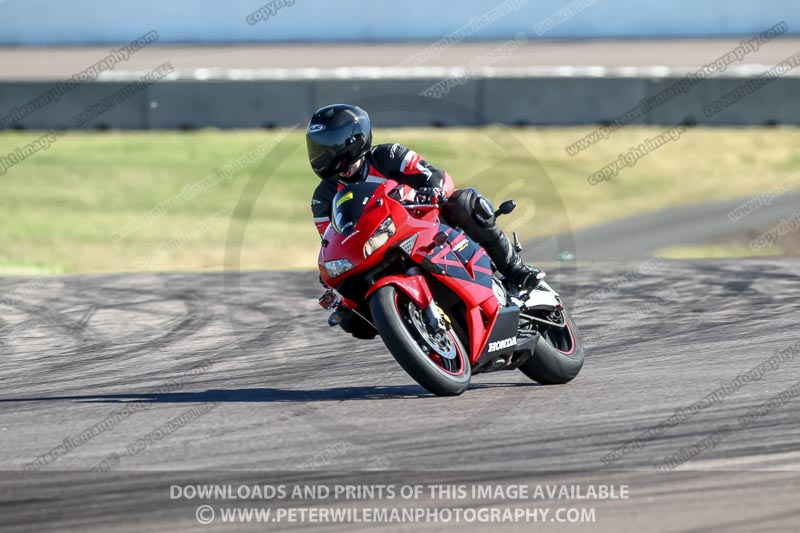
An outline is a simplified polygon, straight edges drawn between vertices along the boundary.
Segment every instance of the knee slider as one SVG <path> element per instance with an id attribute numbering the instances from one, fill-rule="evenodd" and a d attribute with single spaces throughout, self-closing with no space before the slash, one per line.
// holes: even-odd
<path id="1" fill-rule="evenodd" d="M 495 222 L 494 208 L 490 201 L 485 197 L 476 192 L 474 204 L 472 211 L 472 216 L 475 221 L 485 228 L 489 228 L 494 226 Z"/>

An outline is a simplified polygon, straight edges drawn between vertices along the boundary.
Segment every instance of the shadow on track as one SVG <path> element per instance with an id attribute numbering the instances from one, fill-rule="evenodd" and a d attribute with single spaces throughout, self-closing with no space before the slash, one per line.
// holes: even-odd
<path id="1" fill-rule="evenodd" d="M 416 384 L 401 386 L 371 386 L 341 387 L 315 390 L 264 388 L 242 389 L 221 389 L 198 392 L 86 395 L 0 399 L 0 403 L 36 401 L 78 401 L 88 403 L 130 403 L 141 402 L 164 403 L 245 402 L 285 403 L 298 402 L 315 402 L 357 400 L 407 399 L 420 398 L 431 398 L 435 397 Z M 516 387 L 537 387 L 538 383 L 522 383 L 474 384 L 470 386 L 470 390 Z"/>

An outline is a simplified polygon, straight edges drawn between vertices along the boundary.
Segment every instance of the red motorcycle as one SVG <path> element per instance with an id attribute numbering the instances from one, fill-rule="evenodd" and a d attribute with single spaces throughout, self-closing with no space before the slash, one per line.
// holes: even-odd
<path id="1" fill-rule="evenodd" d="M 331 288 L 319 301 L 327 309 L 341 306 L 354 312 L 373 325 L 398 363 L 418 383 L 433 394 L 443 396 L 460 395 L 468 388 L 472 375 L 487 372 L 518 369 L 537 382 L 544 384 L 563 384 L 575 378 L 583 365 L 584 351 L 579 332 L 555 291 L 543 280 L 535 290 L 521 290 L 505 284 L 483 249 L 463 232 L 440 221 L 438 203 L 413 203 L 414 190 L 391 180 L 380 182 L 360 182 L 343 187 L 334 198 L 331 223 L 323 235 L 319 264 L 322 280 Z M 510 200 L 503 203 L 496 212 L 497 216 L 512 212 L 516 204 Z"/>

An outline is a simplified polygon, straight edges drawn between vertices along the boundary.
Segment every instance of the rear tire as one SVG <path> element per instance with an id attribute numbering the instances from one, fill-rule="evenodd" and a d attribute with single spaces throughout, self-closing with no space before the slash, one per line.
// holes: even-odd
<path id="1" fill-rule="evenodd" d="M 576 377 L 582 368 L 584 360 L 584 350 L 581 335 L 568 313 L 564 309 L 563 313 L 567 325 L 563 328 L 549 328 L 538 342 L 532 357 L 520 366 L 520 370 L 531 379 L 545 385 L 567 383 Z"/>
<path id="2" fill-rule="evenodd" d="M 374 323 L 386 346 L 403 369 L 420 385 L 430 392 L 438 396 L 456 396 L 461 394 L 469 387 L 471 376 L 471 368 L 467 352 L 457 335 L 452 329 L 448 330 L 448 335 L 455 344 L 456 356 L 455 362 L 461 364 L 458 373 L 449 372 L 433 359 L 430 353 L 425 353 L 420 345 L 420 339 L 415 337 L 405 305 L 407 298 L 392 285 L 388 285 L 377 290 L 371 297 L 369 303 Z"/>

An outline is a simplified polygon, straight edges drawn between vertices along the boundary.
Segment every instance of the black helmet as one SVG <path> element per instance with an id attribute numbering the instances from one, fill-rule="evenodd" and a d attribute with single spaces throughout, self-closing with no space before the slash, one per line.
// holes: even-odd
<path id="1" fill-rule="evenodd" d="M 342 104 L 335 104 L 321 108 L 314 113 L 309 122 L 306 137 L 309 160 L 313 170 L 321 179 L 327 179 L 335 176 L 365 155 L 371 146 L 372 136 L 369 115 L 359 107 Z"/>

